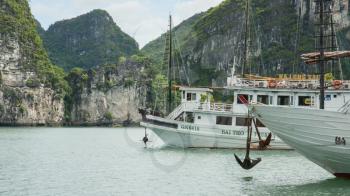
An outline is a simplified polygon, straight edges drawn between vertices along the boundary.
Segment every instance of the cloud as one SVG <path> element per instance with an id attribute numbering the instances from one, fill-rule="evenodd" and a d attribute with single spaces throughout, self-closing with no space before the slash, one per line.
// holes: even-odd
<path id="1" fill-rule="evenodd" d="M 141 47 L 158 36 L 166 31 L 168 22 L 168 14 L 171 12 L 173 16 L 175 25 L 199 12 L 205 11 L 211 7 L 219 4 L 222 0 L 62 0 L 58 1 L 44 0 L 31 0 L 30 3 L 31 8 L 34 15 L 46 30 L 50 24 L 60 20 L 72 18 L 90 11 L 94 9 L 102 9 L 107 10 L 121 29 L 136 39 Z"/>
<path id="2" fill-rule="evenodd" d="M 156 14 L 148 5 L 147 7 L 147 2 L 143 2 L 136 0 L 131 1 L 127 1 L 122 3 L 112 5 L 105 8 L 112 16 L 115 22 L 126 32 L 131 36 L 135 38 L 139 43 L 141 47 L 143 46 L 151 40 L 155 38 L 161 34 L 165 30 L 166 24 L 166 19 L 162 18 L 161 16 Z"/>
<path id="3" fill-rule="evenodd" d="M 209 0 L 211 1 L 205 0 L 184 0 L 182 1 L 177 1 L 179 2 L 175 4 L 174 13 L 175 19 L 173 20 L 176 20 L 175 23 L 178 24 L 185 19 L 190 17 L 197 13 L 205 11 L 212 7 L 216 6 L 222 2 L 224 0 Z"/>

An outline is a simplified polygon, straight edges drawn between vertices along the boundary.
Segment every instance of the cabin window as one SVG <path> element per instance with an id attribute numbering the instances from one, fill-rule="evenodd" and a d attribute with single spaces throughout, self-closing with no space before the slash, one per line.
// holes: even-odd
<path id="1" fill-rule="evenodd" d="M 195 101 L 196 99 L 196 94 L 194 93 L 187 93 L 187 101 Z"/>
<path id="2" fill-rule="evenodd" d="M 201 118 L 201 116 L 196 117 L 200 120 Z"/>
<path id="3" fill-rule="evenodd" d="M 311 96 L 299 96 L 298 99 L 298 105 L 301 106 L 311 106 L 312 101 L 311 100 Z"/>
<path id="4" fill-rule="evenodd" d="M 250 120 L 247 118 L 237 117 L 236 120 L 236 126 L 249 126 Z"/>
<path id="5" fill-rule="evenodd" d="M 194 121 L 194 116 L 192 112 L 187 112 L 185 117 L 185 121 L 189 123 L 193 123 Z"/>
<path id="6" fill-rule="evenodd" d="M 256 119 L 256 123 L 257 127 L 265 127 L 265 125 L 258 119 Z"/>
<path id="7" fill-rule="evenodd" d="M 258 95 L 257 98 L 257 102 L 260 103 L 268 105 L 269 103 L 269 96 L 267 95 Z"/>
<path id="8" fill-rule="evenodd" d="M 277 101 L 277 105 L 280 105 L 285 106 L 290 105 L 290 96 L 278 96 Z"/>
<path id="9" fill-rule="evenodd" d="M 216 119 L 216 124 L 221 125 L 232 125 L 232 117 L 217 116 Z"/>
<path id="10" fill-rule="evenodd" d="M 192 93 L 192 101 L 196 101 L 196 94 L 194 93 Z"/>
<path id="11" fill-rule="evenodd" d="M 270 105 L 273 105 L 273 96 L 270 96 L 269 103 L 270 101 Z"/>
<path id="12" fill-rule="evenodd" d="M 337 98 L 337 95 L 333 95 L 333 98 Z"/>
<path id="13" fill-rule="evenodd" d="M 244 103 L 245 99 L 247 101 L 249 101 L 248 98 L 249 100 L 249 96 L 246 94 L 238 94 L 237 97 L 237 104 L 246 104 Z"/>

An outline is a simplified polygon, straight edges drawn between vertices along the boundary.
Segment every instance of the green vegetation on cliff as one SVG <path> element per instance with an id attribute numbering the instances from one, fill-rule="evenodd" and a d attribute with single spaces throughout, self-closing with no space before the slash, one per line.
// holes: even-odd
<path id="1" fill-rule="evenodd" d="M 173 29 L 174 41 L 179 49 L 192 31 L 193 26 L 199 19 L 201 17 L 205 14 L 204 13 L 200 13 L 193 16 L 187 19 Z M 166 38 L 166 33 L 164 33 L 158 38 L 150 42 L 142 48 L 141 52 L 146 55 L 153 59 L 157 63 L 161 64 L 163 60 L 165 48 Z"/>
<path id="2" fill-rule="evenodd" d="M 94 10 L 90 12 L 72 19 L 60 21 L 50 26 L 43 36 L 45 47 L 48 51 L 50 58 L 53 62 L 66 70 L 70 70 L 74 67 L 78 67 L 86 69 L 105 64 L 116 63 L 121 56 L 130 56 L 138 52 L 138 45 L 136 41 L 128 35 L 123 32 L 115 23 L 110 15 L 105 10 Z"/>
<path id="3" fill-rule="evenodd" d="M 81 101 L 81 96 L 85 87 L 86 87 L 88 79 L 88 72 L 80 68 L 73 68 L 67 75 L 65 79 L 68 81 L 69 85 L 71 88 L 70 90 L 64 98 L 65 108 L 65 121 L 70 123 L 72 116 L 73 107 L 79 105 Z"/>
<path id="4" fill-rule="evenodd" d="M 64 79 L 65 74 L 63 69 L 56 67 L 51 63 L 43 46 L 42 41 L 37 32 L 35 21 L 31 13 L 27 0 L 2 0 L 0 3 L 0 37 L 5 40 L 12 39 L 17 40 L 19 44 L 21 57 L 19 67 L 24 71 L 32 71 L 36 72 L 40 82 L 44 83 L 46 87 L 49 87 L 55 89 L 57 93 L 62 94 L 69 89 L 68 85 Z"/>
<path id="5" fill-rule="evenodd" d="M 45 32 L 45 31 L 38 20 L 35 19 L 36 29 L 41 38 L 44 36 Z"/>

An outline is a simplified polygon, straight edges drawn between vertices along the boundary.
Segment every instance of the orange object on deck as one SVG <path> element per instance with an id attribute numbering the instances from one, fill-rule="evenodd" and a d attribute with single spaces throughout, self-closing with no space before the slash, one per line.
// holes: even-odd
<path id="1" fill-rule="evenodd" d="M 333 83 L 333 87 L 336 89 L 340 89 L 342 85 L 343 84 L 341 80 L 334 80 Z"/>
<path id="2" fill-rule="evenodd" d="M 271 88 L 276 88 L 277 84 L 276 80 L 269 80 L 268 83 L 268 87 Z"/>

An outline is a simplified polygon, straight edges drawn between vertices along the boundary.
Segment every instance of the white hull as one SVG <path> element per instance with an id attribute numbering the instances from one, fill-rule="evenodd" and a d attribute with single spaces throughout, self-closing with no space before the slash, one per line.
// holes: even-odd
<path id="1" fill-rule="evenodd" d="M 350 142 L 350 116 L 342 113 L 313 109 L 307 109 L 287 107 L 274 107 L 262 105 L 253 106 L 253 110 L 256 115 L 269 129 L 286 143 L 298 151 L 307 158 L 336 176 L 345 177 L 350 177 L 350 148 L 348 144 L 344 145 L 336 145 L 335 141 L 336 137 L 344 137 L 346 141 Z"/>
<path id="2" fill-rule="evenodd" d="M 222 131 L 228 129 L 217 126 L 197 125 L 197 124 L 174 121 L 169 120 L 161 118 L 157 118 L 160 120 L 173 123 L 178 125 L 178 128 L 172 128 L 151 123 L 143 122 L 142 121 L 141 126 L 145 127 L 151 130 L 168 146 L 172 146 L 184 148 L 223 148 L 246 149 L 246 128 L 239 128 L 231 126 L 230 131 L 225 131 L 225 135 Z M 281 150 L 288 150 L 292 149 L 279 139 L 273 136 L 272 139 L 273 139 L 268 149 Z M 252 141 L 258 141 L 257 134 L 253 133 Z M 270 132 L 263 131 L 261 134 L 264 139 Z M 194 130 L 190 130 L 184 129 L 185 126 L 194 128 Z M 259 144 L 253 144 L 251 148 L 257 148 Z"/>

